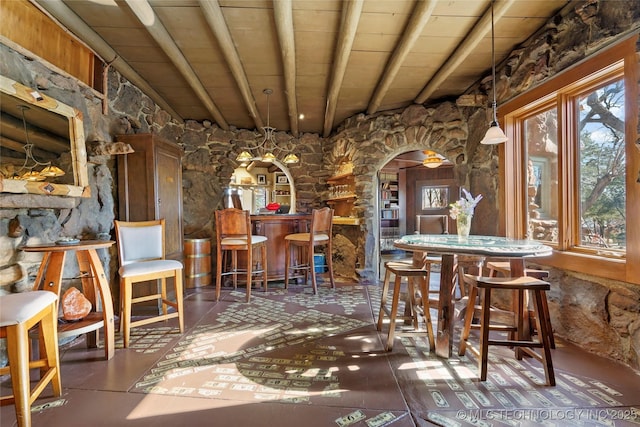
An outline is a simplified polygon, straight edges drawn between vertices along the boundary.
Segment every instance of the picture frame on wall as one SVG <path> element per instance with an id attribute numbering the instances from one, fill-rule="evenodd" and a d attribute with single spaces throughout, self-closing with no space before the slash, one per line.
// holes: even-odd
<path id="1" fill-rule="evenodd" d="M 288 184 L 288 180 L 286 175 L 278 175 L 277 178 L 277 184 Z"/>
<path id="2" fill-rule="evenodd" d="M 267 183 L 266 179 L 266 175 L 264 174 L 258 174 L 257 177 L 257 183 L 259 184 L 266 185 Z"/>

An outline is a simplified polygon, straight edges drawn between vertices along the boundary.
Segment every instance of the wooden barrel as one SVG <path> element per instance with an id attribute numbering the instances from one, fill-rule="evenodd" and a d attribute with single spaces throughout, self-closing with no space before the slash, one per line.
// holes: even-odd
<path id="1" fill-rule="evenodd" d="M 211 270 L 212 266 L 211 257 L 211 238 L 201 238 L 199 239 L 185 239 L 184 245 L 185 265 L 185 284 L 186 288 L 191 288 L 209 285 L 212 283 L 212 275 Z"/>

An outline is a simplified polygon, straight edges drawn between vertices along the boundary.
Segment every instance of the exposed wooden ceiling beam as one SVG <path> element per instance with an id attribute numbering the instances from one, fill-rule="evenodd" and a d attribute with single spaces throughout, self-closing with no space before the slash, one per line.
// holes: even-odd
<path id="1" fill-rule="evenodd" d="M 183 119 L 158 92 L 151 87 L 146 80 L 139 75 L 125 60 L 121 58 L 113 48 L 108 44 L 67 6 L 60 0 L 34 0 L 40 8 L 85 43 L 100 57 L 114 68 L 124 77 L 137 87 L 168 113 L 177 121 L 183 122 Z"/>
<path id="2" fill-rule="evenodd" d="M 242 64 L 238 53 L 234 46 L 234 43 L 224 17 L 218 0 L 200 0 L 199 3 L 209 27 L 217 39 L 223 54 L 239 89 L 247 109 L 255 124 L 257 129 L 262 129 L 264 125 L 256 105 L 255 99 L 251 91 L 247 76 Z"/>
<path id="3" fill-rule="evenodd" d="M 339 93 L 340 89 L 342 85 L 353 43 L 363 7 L 364 0 L 355 0 L 342 3 L 344 5 L 339 33 L 339 37 L 333 62 L 334 66 L 332 70 L 327 97 L 323 133 L 324 138 L 329 136 L 333 126 Z"/>
<path id="4" fill-rule="evenodd" d="M 416 4 L 406 28 L 401 39 L 393 52 L 391 57 L 373 94 L 367 111 L 368 115 L 376 112 L 389 89 L 405 59 L 418 39 L 431 16 L 437 2 L 436 0 L 419 0 Z"/>
<path id="5" fill-rule="evenodd" d="M 298 120 L 298 115 L 296 89 L 296 78 L 295 47 L 294 32 L 292 14 L 292 4 L 291 0 L 273 0 L 276 28 L 281 49 L 284 73 L 285 91 L 287 101 L 290 127 L 290 131 L 294 137 L 299 137 Z"/>
<path id="6" fill-rule="evenodd" d="M 420 104 L 424 103 L 455 70 L 459 66 L 464 62 L 491 29 L 491 6 L 489 1 L 489 7 L 485 13 L 464 39 L 457 47 L 453 53 L 425 86 L 414 102 Z M 498 21 L 513 4 L 516 0 L 497 0 L 494 4 L 494 22 Z"/>
<path id="7" fill-rule="evenodd" d="M 151 6 L 146 0 L 125 0 L 126 3 L 142 24 L 182 75 L 218 125 L 223 129 L 228 130 L 229 126 L 221 113 L 198 78 L 196 74 L 172 37 L 156 15 Z"/>

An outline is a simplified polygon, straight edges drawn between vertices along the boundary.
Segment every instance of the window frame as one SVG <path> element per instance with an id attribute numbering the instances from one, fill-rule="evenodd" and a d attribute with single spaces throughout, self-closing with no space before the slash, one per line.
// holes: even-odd
<path id="1" fill-rule="evenodd" d="M 499 119 L 510 141 L 500 146 L 500 167 L 505 172 L 501 176 L 501 223 L 505 227 L 500 231 L 508 237 L 525 238 L 527 226 L 526 184 L 527 170 L 525 161 L 527 157 L 523 139 L 523 120 L 537 113 L 555 105 L 558 116 L 558 209 L 558 243 L 544 242 L 554 248 L 553 254 L 546 258 L 536 259 L 537 263 L 596 276 L 640 284 L 640 222 L 634 219 L 640 212 L 640 182 L 635 182 L 639 179 L 640 161 L 640 147 L 638 139 L 638 86 L 640 81 L 636 53 L 637 34 L 563 71 L 501 106 Z M 625 92 L 626 219 L 627 245 L 625 258 L 606 257 L 579 245 L 580 209 L 578 170 L 577 127 L 574 101 L 579 94 L 620 77 L 624 78 Z"/>

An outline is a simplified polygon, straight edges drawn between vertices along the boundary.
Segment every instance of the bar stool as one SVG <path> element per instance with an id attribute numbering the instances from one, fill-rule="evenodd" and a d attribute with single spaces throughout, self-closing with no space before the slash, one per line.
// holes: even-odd
<path id="1" fill-rule="evenodd" d="M 57 295 L 49 291 L 29 291 L 31 292 L 16 293 L 0 296 L 0 338 L 6 338 L 7 344 L 9 366 L 0 368 L 0 376 L 10 372 L 13 392 L 12 396 L 2 396 L 2 404 L 14 402 L 18 426 L 31 427 L 31 403 L 37 399 L 48 384 L 52 384 L 54 396 L 60 396 L 62 389 L 61 385 L 57 325 Z M 38 324 L 38 335 L 40 346 L 39 359 L 31 360 L 29 346 L 29 329 Z M 32 390 L 30 382 L 30 370 L 34 368 L 40 368 L 40 379 Z"/>
<path id="2" fill-rule="evenodd" d="M 497 277 L 497 273 L 501 274 L 505 277 L 511 277 L 511 272 L 510 263 L 507 261 L 490 261 L 485 265 L 489 270 L 489 277 Z M 543 300 L 544 310 L 546 314 L 546 319 L 548 320 L 547 329 L 549 333 L 548 335 L 551 348 L 556 349 L 554 334 L 550 320 L 550 316 L 545 291 L 545 297 Z M 549 276 L 549 271 L 543 270 L 525 268 L 525 276 L 532 277 L 542 280 L 546 280 Z"/>
<path id="3" fill-rule="evenodd" d="M 237 288 L 237 275 L 246 275 L 246 303 L 250 302 L 251 290 L 253 275 L 261 273 L 265 293 L 267 289 L 267 236 L 252 235 L 249 211 L 233 208 L 228 208 L 215 211 L 217 252 L 216 257 L 216 301 L 220 299 L 222 276 L 233 275 L 234 288 Z M 247 261 L 245 269 L 238 269 L 238 251 L 247 251 Z M 253 263 L 253 249 L 261 249 L 261 265 L 254 270 Z M 226 251 L 231 251 L 231 270 L 225 271 L 222 254 Z"/>
<path id="4" fill-rule="evenodd" d="M 328 207 L 318 209 L 314 209 L 312 213 L 309 233 L 296 233 L 285 235 L 285 287 L 287 289 L 291 271 L 304 271 L 303 276 L 306 284 L 308 274 L 311 274 L 313 293 L 317 295 L 317 285 L 314 252 L 317 246 L 326 246 L 326 259 L 331 287 L 335 288 L 332 257 L 332 228 L 334 211 Z M 290 263 L 293 257 L 293 265 Z M 290 252 L 294 249 L 294 253 Z"/>
<path id="5" fill-rule="evenodd" d="M 394 336 L 427 336 L 431 350 L 435 349 L 433 329 L 429 308 L 429 295 L 427 278 L 430 274 L 426 269 L 412 266 L 406 263 L 389 261 L 385 263 L 385 277 L 382 291 L 380 308 L 376 330 L 381 331 L 385 315 L 389 320 L 389 329 L 387 337 L 386 350 L 391 351 L 393 346 Z M 407 308 L 404 315 L 397 315 L 403 277 L 408 277 L 408 283 L 406 299 Z M 414 329 L 407 331 L 396 331 L 396 319 L 411 321 Z M 391 308 L 387 308 L 387 295 L 390 284 L 390 276 L 395 274 Z M 414 284 L 414 278 L 418 281 L 420 288 L 420 305 L 416 300 Z M 418 317 L 421 313 L 424 318 L 426 330 L 419 330 L 419 321 Z"/>
<path id="6" fill-rule="evenodd" d="M 459 356 L 464 355 L 467 348 L 478 357 L 480 374 L 480 380 L 485 382 L 487 375 L 488 345 L 516 347 L 516 358 L 521 359 L 523 352 L 543 363 L 547 385 L 555 386 L 555 377 L 551 357 L 547 315 L 542 302 L 546 297 L 544 291 L 550 290 L 550 284 L 539 279 L 527 277 L 507 278 L 485 277 L 466 275 L 465 279 L 471 284 L 469 292 L 469 300 L 459 348 Z M 491 292 L 494 289 L 514 290 L 517 294 L 518 302 L 513 325 L 499 325 L 491 322 Z M 532 293 L 534 298 L 534 308 L 539 340 L 523 340 L 522 335 L 523 316 L 528 314 L 524 301 L 524 295 L 527 291 Z M 467 342 L 471 328 L 480 329 L 480 350 L 473 349 Z M 515 339 L 512 335 L 507 340 L 497 340 L 488 338 L 490 330 L 502 330 L 516 333 Z M 475 297 L 479 289 L 483 290 L 480 303 L 481 313 L 479 324 L 472 324 L 475 308 Z M 537 353 L 533 348 L 541 348 L 543 352 Z"/>

